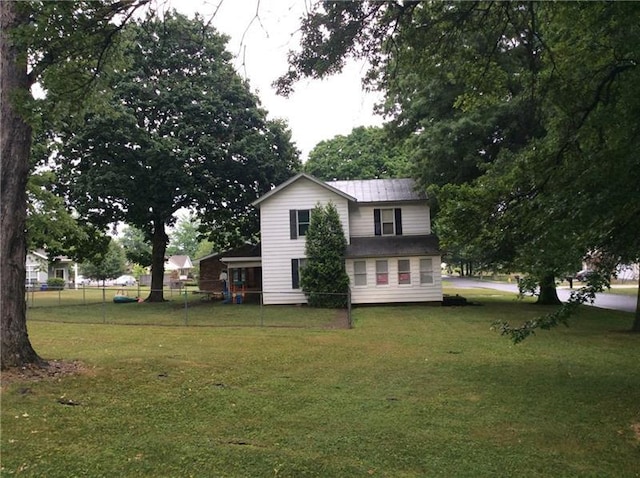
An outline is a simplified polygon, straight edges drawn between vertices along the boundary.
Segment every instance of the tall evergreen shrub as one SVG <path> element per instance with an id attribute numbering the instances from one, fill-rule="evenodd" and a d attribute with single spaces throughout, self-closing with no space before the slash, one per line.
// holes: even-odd
<path id="1" fill-rule="evenodd" d="M 301 287 L 307 297 L 309 305 L 313 307 L 338 308 L 346 306 L 349 287 L 349 280 L 345 266 L 345 255 L 347 243 L 338 212 L 334 204 L 330 202 L 325 206 L 319 204 L 311 211 L 310 224 L 306 236 L 306 265 L 301 271 Z"/>

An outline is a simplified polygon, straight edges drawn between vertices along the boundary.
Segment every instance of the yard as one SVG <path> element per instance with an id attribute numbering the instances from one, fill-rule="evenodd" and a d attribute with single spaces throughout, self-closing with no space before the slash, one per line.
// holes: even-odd
<path id="1" fill-rule="evenodd" d="M 457 291 L 483 306 L 446 308 L 416 306 L 355 308 L 353 330 L 327 327 L 331 317 L 316 319 L 313 309 L 288 307 L 276 311 L 288 326 L 268 327 L 176 327 L 101 323 L 101 305 L 30 308 L 30 336 L 36 350 L 45 358 L 78 361 L 81 373 L 38 381 L 2 379 L 2 476 L 137 476 L 155 477 L 370 476 L 398 477 L 561 476 L 626 477 L 640 476 L 640 337 L 626 333 L 632 322 L 632 314 L 584 308 L 569 328 L 540 333 L 516 347 L 490 329 L 496 319 L 526 319 L 540 313 L 540 308 L 492 290 Z M 170 302 L 153 312 L 167 325 Z M 243 314 L 259 306 L 245 305 L 223 309 Z M 57 322 L 61 314 L 76 314 L 72 323 Z"/>

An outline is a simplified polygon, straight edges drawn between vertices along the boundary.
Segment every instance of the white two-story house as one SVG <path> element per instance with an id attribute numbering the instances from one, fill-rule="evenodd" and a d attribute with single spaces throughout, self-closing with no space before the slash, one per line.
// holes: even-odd
<path id="1" fill-rule="evenodd" d="M 332 202 L 338 211 L 348 245 L 345 260 L 351 288 L 352 304 L 415 302 L 442 302 L 441 261 L 437 238 L 431 233 L 430 210 L 425 193 L 416 191 L 412 179 L 386 179 L 325 182 L 303 173 L 291 178 L 252 203 L 260 209 L 262 285 L 264 304 L 292 304 L 305 303 L 306 299 L 299 283 L 300 271 L 305 261 L 305 235 L 309 226 L 310 212 L 319 203 L 323 205 Z"/>

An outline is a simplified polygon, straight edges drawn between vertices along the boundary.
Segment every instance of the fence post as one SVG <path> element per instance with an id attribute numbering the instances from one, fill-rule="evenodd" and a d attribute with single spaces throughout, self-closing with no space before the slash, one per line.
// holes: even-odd
<path id="1" fill-rule="evenodd" d="M 260 317 L 260 326 L 263 327 L 264 325 L 263 306 L 263 293 L 261 290 L 259 293 Z"/>
<path id="2" fill-rule="evenodd" d="M 83 305 L 86 305 L 86 283 L 85 285 L 83 281 L 82 287 L 83 297 Z"/>
<path id="3" fill-rule="evenodd" d="M 185 314 L 185 326 L 188 326 L 188 296 L 187 289 L 185 286 L 184 290 L 184 294 Z"/>
<path id="4" fill-rule="evenodd" d="M 353 326 L 352 319 L 352 311 L 351 294 L 351 290 L 349 286 L 347 293 L 347 305 L 348 323 L 348 327 L 350 330 Z"/>
<path id="5" fill-rule="evenodd" d="M 103 284 L 102 291 L 102 296 L 103 308 L 102 306 L 103 312 L 103 324 L 107 323 L 106 322 L 106 290 L 104 285 Z"/>

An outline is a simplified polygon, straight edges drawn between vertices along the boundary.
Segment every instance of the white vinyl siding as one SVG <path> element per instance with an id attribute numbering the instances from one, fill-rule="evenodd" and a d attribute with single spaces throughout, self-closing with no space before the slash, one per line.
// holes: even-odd
<path id="1" fill-rule="evenodd" d="M 375 235 L 374 214 L 374 209 L 392 210 L 396 208 L 400 208 L 402 212 L 402 235 L 424 235 L 431 234 L 429 206 L 425 203 L 424 204 L 414 203 L 391 203 L 388 205 L 360 205 L 356 204 L 351 204 L 349 212 L 350 222 L 349 228 L 353 237 L 370 237 Z"/>
<path id="2" fill-rule="evenodd" d="M 442 290 L 440 270 L 436 267 L 432 272 L 433 283 L 427 284 L 420 284 L 420 270 L 421 260 L 427 260 L 434 264 L 440 264 L 440 256 L 431 257 L 410 257 L 399 260 L 391 258 L 348 259 L 346 264 L 352 286 L 351 288 L 352 304 L 359 304 L 415 302 L 442 302 Z M 387 286 L 376 285 L 374 280 L 366 286 L 355 286 L 355 262 L 365 262 L 366 273 L 371 277 L 376 277 L 376 262 L 386 259 L 388 266 L 388 274 L 389 282 Z M 411 271 L 416 271 L 410 275 L 410 283 L 401 285 L 399 281 L 401 276 L 398 263 L 407 259 Z"/>
<path id="3" fill-rule="evenodd" d="M 313 209 L 318 202 L 324 205 L 332 201 L 336 207 L 345 232 L 345 237 L 349 239 L 348 204 L 346 199 L 311 181 L 302 178 L 260 203 L 260 215 L 261 231 L 264 304 L 291 304 L 306 303 L 306 298 L 301 290 L 292 288 L 291 259 L 297 259 L 305 256 L 305 236 L 291 240 L 290 233 L 290 210 Z"/>

